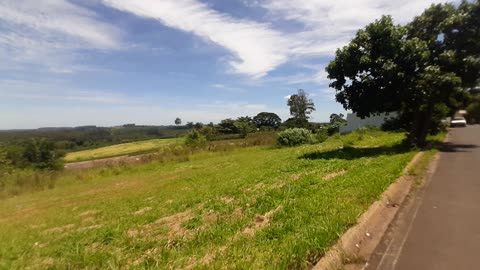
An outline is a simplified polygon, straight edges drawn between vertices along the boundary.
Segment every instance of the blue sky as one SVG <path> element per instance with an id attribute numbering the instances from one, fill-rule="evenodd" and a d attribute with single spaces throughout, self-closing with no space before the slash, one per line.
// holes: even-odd
<path id="1" fill-rule="evenodd" d="M 344 112 L 342 106 L 334 101 L 334 91 L 329 88 L 324 68 L 333 57 L 336 48 L 347 44 L 356 31 L 383 14 L 391 14 L 397 23 L 406 23 L 431 4 L 445 1 L 425 0 L 335 0 L 84 0 L 0 0 L 0 129 L 90 125 L 109 126 L 131 123 L 153 125 L 172 124 L 176 116 L 181 117 L 184 122 L 217 122 L 222 119 L 256 114 L 263 111 L 275 112 L 284 119 L 288 118 L 287 96 L 300 88 L 306 90 L 314 101 L 317 109 L 313 116 L 313 121 L 326 121 L 331 113 Z"/>

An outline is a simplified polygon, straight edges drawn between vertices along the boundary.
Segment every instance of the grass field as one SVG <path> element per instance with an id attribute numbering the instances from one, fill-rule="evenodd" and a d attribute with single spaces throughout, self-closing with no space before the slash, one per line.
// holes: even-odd
<path id="1" fill-rule="evenodd" d="M 178 142 L 180 139 L 175 138 L 171 139 L 157 139 L 135 142 L 108 146 L 95 149 L 73 152 L 67 154 L 64 159 L 67 162 L 71 162 L 84 161 L 105 158 L 118 156 L 125 155 L 130 155 L 143 153 L 155 150 L 172 143 Z"/>
<path id="2" fill-rule="evenodd" d="M 84 269 L 156 269 L 271 269 L 288 268 L 303 269 L 311 267 L 324 253 L 357 219 L 401 173 L 415 153 L 397 146 L 404 134 L 376 132 L 332 137 L 322 144 L 291 148 L 251 147 L 225 152 L 195 154 L 184 162 L 151 163 L 138 166 L 99 169 L 82 172 L 66 172 L 54 189 L 20 196 L 0 201 L 0 268 L 5 269 Z"/>

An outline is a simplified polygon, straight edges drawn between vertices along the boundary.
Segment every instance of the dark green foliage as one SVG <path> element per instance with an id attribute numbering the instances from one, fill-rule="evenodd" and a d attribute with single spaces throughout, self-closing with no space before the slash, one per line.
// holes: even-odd
<path id="1" fill-rule="evenodd" d="M 184 135 L 189 130 L 184 126 L 137 126 L 127 127 L 114 127 L 108 128 L 91 126 L 71 128 L 45 128 L 33 130 L 18 130 L 0 131 L 0 143 L 9 144 L 15 144 L 19 145 L 23 144 L 32 138 L 44 138 L 55 143 L 58 148 L 62 148 L 68 151 L 77 151 L 101 147 L 116 144 L 143 140 L 165 138 L 172 138 Z"/>
<path id="2" fill-rule="evenodd" d="M 33 139 L 28 142 L 26 146 L 23 154 L 26 161 L 34 167 L 40 169 L 60 169 L 63 167 L 63 163 L 61 161 L 61 156 L 56 150 L 53 142 L 48 141 L 45 139 Z"/>
<path id="3" fill-rule="evenodd" d="M 394 25 L 390 17 L 385 16 L 357 32 L 356 36 L 350 44 L 337 51 L 335 60 L 330 63 L 326 69 L 332 82 L 330 86 L 337 90 L 336 98 L 345 108 L 351 110 L 361 117 L 368 117 L 377 113 L 398 111 L 400 126 L 406 127 L 409 133 L 408 142 L 418 146 L 424 146 L 427 134 L 438 129 L 439 120 L 458 109 L 464 104 L 468 97 L 467 89 L 476 85 L 480 74 L 480 42 L 478 17 L 480 1 L 472 3 L 463 2 L 458 8 L 451 4 L 441 4 L 432 6 L 405 27 Z"/>
<path id="4" fill-rule="evenodd" d="M 237 127 L 235 125 L 235 121 L 232 119 L 228 118 L 228 119 L 221 120 L 221 121 L 218 125 L 218 130 L 220 133 L 227 134 L 233 134 L 238 133 Z"/>
<path id="5" fill-rule="evenodd" d="M 258 114 L 253 118 L 253 122 L 257 128 L 261 128 L 264 127 L 269 128 L 276 129 L 280 126 L 281 122 L 281 119 L 277 114 L 269 112 L 262 112 Z"/>
<path id="6" fill-rule="evenodd" d="M 280 145 L 287 146 L 294 146 L 309 143 L 311 140 L 312 135 L 311 131 L 303 128 L 291 128 L 293 129 L 288 129 L 283 131 L 278 134 L 278 141 Z"/>

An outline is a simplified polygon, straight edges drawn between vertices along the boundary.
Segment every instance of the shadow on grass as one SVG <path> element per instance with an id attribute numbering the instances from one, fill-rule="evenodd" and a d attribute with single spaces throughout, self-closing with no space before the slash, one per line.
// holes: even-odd
<path id="1" fill-rule="evenodd" d="M 307 153 L 299 157 L 301 159 L 311 159 L 309 160 L 323 159 L 327 160 L 334 159 L 338 159 L 351 160 L 366 157 L 374 157 L 382 155 L 392 155 L 405 153 L 410 151 L 410 149 L 401 144 L 397 144 L 392 146 L 372 147 L 362 148 L 352 147 L 348 147 L 340 148 L 335 150 L 323 152 L 319 151 Z"/>

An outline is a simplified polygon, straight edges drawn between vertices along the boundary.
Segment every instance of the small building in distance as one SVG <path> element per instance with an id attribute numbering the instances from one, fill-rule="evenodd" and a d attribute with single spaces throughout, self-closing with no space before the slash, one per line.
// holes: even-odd
<path id="1" fill-rule="evenodd" d="M 347 116 L 347 125 L 343 126 L 340 127 L 339 130 L 341 134 L 349 133 L 355 130 L 360 128 L 369 126 L 380 127 L 384 124 L 386 120 L 397 117 L 398 114 L 395 112 L 391 112 L 389 113 L 382 113 L 378 115 L 374 115 L 370 117 L 367 117 L 363 119 L 357 116 L 356 114 L 352 113 L 348 113 Z"/>

